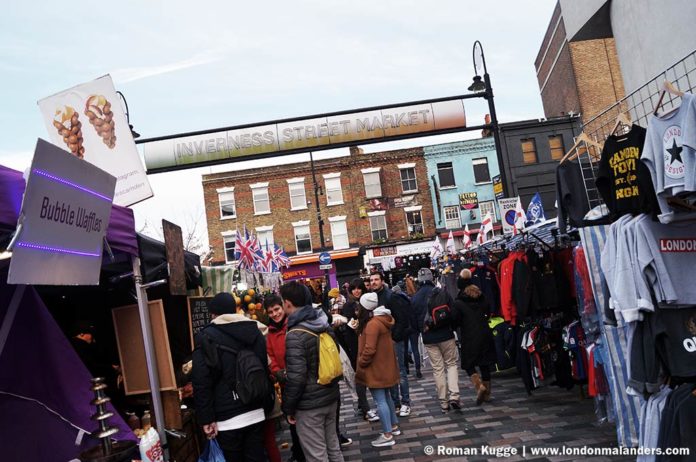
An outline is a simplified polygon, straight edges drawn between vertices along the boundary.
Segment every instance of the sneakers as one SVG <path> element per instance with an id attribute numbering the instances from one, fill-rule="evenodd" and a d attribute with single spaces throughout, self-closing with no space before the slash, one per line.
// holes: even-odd
<path id="1" fill-rule="evenodd" d="M 340 434 L 339 437 L 339 442 L 341 447 L 345 447 L 350 445 L 354 441 L 350 438 L 346 437 L 342 434 Z"/>
<path id="2" fill-rule="evenodd" d="M 376 422 L 380 420 L 380 418 L 378 414 L 373 410 L 369 410 L 365 415 L 365 420 L 366 420 L 370 422 Z"/>
<path id="3" fill-rule="evenodd" d="M 393 436 L 400 436 L 402 433 L 399 426 L 398 425 L 393 427 L 392 428 L 392 432 L 391 432 Z"/>
<path id="4" fill-rule="evenodd" d="M 379 434 L 381 435 L 375 440 L 370 443 L 374 447 L 383 447 L 392 446 L 395 444 L 395 440 L 393 436 L 388 438 L 383 434 Z"/>
<path id="5" fill-rule="evenodd" d="M 404 417 L 406 417 L 410 415 L 411 413 L 411 409 L 409 405 L 402 404 L 402 405 L 399 412 L 399 416 Z"/>

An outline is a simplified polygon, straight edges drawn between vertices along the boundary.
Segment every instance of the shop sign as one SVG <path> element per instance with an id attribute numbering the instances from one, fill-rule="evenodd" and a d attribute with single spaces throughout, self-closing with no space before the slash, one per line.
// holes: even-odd
<path id="1" fill-rule="evenodd" d="M 148 171 L 180 169 L 212 164 L 305 151 L 310 148 L 315 151 L 350 145 L 389 141 L 407 136 L 423 136 L 467 128 L 463 97 L 452 97 L 437 100 L 413 102 L 390 106 L 348 111 L 233 127 L 207 133 L 165 139 L 144 140 L 144 156 Z"/>
<path id="2" fill-rule="evenodd" d="M 381 247 L 372 249 L 373 251 L 373 256 L 375 257 L 388 256 L 396 255 L 397 254 L 397 250 L 396 246 L 387 246 L 385 247 Z"/>
<path id="3" fill-rule="evenodd" d="M 494 195 L 496 199 L 501 199 L 504 197 L 503 186 L 502 182 L 501 175 L 497 175 L 492 178 Z"/>
<path id="4" fill-rule="evenodd" d="M 499 209 L 502 225 L 502 229 L 504 234 L 511 233 L 513 232 L 514 225 L 516 217 L 516 208 L 518 200 L 518 196 L 514 198 L 506 198 L 498 200 Z"/>
<path id="5" fill-rule="evenodd" d="M 478 209 L 478 201 L 477 192 L 468 192 L 459 194 L 460 206 L 461 210 L 469 210 Z"/>
<path id="6" fill-rule="evenodd" d="M 152 192 L 119 97 L 116 92 L 111 77 L 107 75 L 90 82 L 79 85 L 38 101 L 39 106 L 52 143 L 61 148 L 109 173 L 117 178 L 117 183 L 113 203 L 122 206 L 129 206 L 153 196 Z"/>
<path id="7" fill-rule="evenodd" d="M 406 196 L 397 197 L 393 199 L 393 207 L 398 208 L 402 208 L 419 205 L 416 195 L 408 195 Z"/>
<path id="8" fill-rule="evenodd" d="M 115 177 L 87 162 L 81 160 L 46 141 L 39 139 L 31 165 L 18 222 L 18 235 L 14 244 L 8 279 L 9 284 L 68 285 L 98 285 L 101 266 L 104 240 L 109 221 L 116 182 Z"/>
<path id="9" fill-rule="evenodd" d="M 306 277 L 308 276 L 307 270 L 296 270 L 292 271 L 284 271 L 282 274 L 283 279 L 292 279 Z"/>
<path id="10" fill-rule="evenodd" d="M 397 251 L 399 255 L 405 255 L 430 254 L 432 250 L 433 246 L 432 240 L 427 242 L 422 242 L 410 244 L 406 244 L 397 246 Z"/>

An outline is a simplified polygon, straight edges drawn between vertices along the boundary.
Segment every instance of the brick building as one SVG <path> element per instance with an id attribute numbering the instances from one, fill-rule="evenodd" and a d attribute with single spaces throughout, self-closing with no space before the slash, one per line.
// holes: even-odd
<path id="1" fill-rule="evenodd" d="M 536 71 L 546 118 L 550 118 L 581 113 L 583 122 L 588 120 L 624 96 L 625 92 L 615 42 L 610 28 L 596 26 L 593 30 L 602 31 L 590 35 L 582 33 L 571 36 L 567 34 L 563 14 L 563 3 L 559 2 L 556 6 L 535 62 Z"/>
<path id="2" fill-rule="evenodd" d="M 351 148 L 350 156 L 314 161 L 326 250 L 331 253 L 334 264 L 331 271 L 332 285 L 358 275 L 364 264 L 365 251 L 405 243 L 427 240 L 435 234 L 433 214 L 422 148 L 409 149 L 365 154 L 358 148 Z M 321 274 L 318 267 L 318 257 L 321 247 L 311 167 L 309 162 L 204 175 L 202 179 L 210 245 L 214 248 L 213 264 L 234 263 L 234 245 L 236 232 L 245 226 L 257 235 L 262 245 L 266 242 L 282 245 L 292 260 L 292 266 L 286 273 L 286 278 L 314 277 Z"/>

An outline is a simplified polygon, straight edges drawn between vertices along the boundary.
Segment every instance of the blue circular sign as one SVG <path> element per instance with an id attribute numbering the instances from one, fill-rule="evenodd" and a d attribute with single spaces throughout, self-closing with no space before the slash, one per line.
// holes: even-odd
<path id="1" fill-rule="evenodd" d="M 319 256 L 319 263 L 323 265 L 326 265 L 331 263 L 331 255 L 327 252 L 322 252 Z"/>

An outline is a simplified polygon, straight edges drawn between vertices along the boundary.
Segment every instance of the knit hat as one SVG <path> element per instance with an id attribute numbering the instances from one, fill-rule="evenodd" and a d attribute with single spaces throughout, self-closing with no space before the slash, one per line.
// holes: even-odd
<path id="1" fill-rule="evenodd" d="M 378 307 L 379 303 L 377 294 L 373 292 L 364 294 L 360 298 L 360 305 L 366 309 L 366 310 L 371 311 Z"/>
<path id="2" fill-rule="evenodd" d="M 332 288 L 328 293 L 328 297 L 331 298 L 337 298 L 340 294 L 340 290 L 337 288 Z"/>
<path id="3" fill-rule="evenodd" d="M 232 314 L 236 313 L 236 302 L 233 296 L 229 293 L 221 292 L 214 296 L 209 305 L 209 312 L 215 315 Z"/>
<path id="4" fill-rule="evenodd" d="M 432 282 L 433 280 L 433 276 L 431 271 L 427 268 L 421 268 L 418 272 L 417 276 L 418 282 L 422 283 L 427 282 Z"/>

